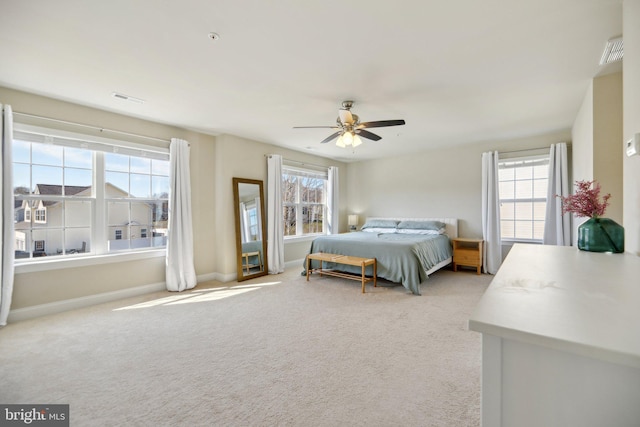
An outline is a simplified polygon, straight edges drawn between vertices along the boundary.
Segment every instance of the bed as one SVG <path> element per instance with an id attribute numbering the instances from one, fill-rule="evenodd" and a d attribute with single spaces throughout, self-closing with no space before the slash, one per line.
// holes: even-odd
<path id="1" fill-rule="evenodd" d="M 377 259 L 377 277 L 401 284 L 415 295 L 420 295 L 420 284 L 436 271 L 452 262 L 451 238 L 457 237 L 457 219 L 451 218 L 381 218 L 376 217 L 367 219 L 361 231 L 318 237 L 311 242 L 310 253 L 323 252 Z M 333 265 L 325 263 L 325 267 L 356 274 L 361 273 L 360 268 L 346 265 Z M 368 267 L 366 274 L 373 275 L 372 267 Z M 311 268 L 319 268 L 319 263 L 314 261 Z"/>

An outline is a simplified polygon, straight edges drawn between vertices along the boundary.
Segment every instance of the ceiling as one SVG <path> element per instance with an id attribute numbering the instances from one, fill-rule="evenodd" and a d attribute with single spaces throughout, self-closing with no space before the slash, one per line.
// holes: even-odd
<path id="1" fill-rule="evenodd" d="M 622 34 L 622 0 L 459 0 L 455 1 L 287 0 L 180 0 L 117 0 L 103 1 L 73 0 L 23 0 L 4 2 L 0 19 L 0 85 L 215 135 L 227 133 L 343 161 L 354 161 L 408 154 L 433 148 L 488 141 L 517 139 L 571 128 L 592 77 L 615 70 L 620 65 L 598 66 L 607 39 Z M 340 149 L 333 143 L 318 143 L 334 131 L 327 129 L 291 129 L 295 126 L 334 125 L 342 100 L 355 100 L 353 111 L 364 121 L 406 119 L 406 126 L 372 129 L 383 138 L 379 142 L 367 141 L 355 149 Z M 114 91 L 145 100 L 142 105 L 112 97 Z M 217 41 L 208 36 L 212 31 L 220 35 Z"/>

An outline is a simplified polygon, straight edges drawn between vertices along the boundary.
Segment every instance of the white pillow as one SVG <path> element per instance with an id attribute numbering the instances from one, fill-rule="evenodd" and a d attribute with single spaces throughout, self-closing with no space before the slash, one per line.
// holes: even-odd
<path id="1" fill-rule="evenodd" d="M 397 229 L 395 228 L 379 228 L 373 227 L 371 228 L 366 228 L 361 230 L 362 232 L 381 233 L 388 233 L 386 234 L 396 233 Z"/>
<path id="2" fill-rule="evenodd" d="M 399 229 L 396 231 L 400 234 L 413 234 L 428 235 L 432 235 L 445 234 L 446 230 L 446 228 L 442 228 L 438 230 L 413 229 Z"/>

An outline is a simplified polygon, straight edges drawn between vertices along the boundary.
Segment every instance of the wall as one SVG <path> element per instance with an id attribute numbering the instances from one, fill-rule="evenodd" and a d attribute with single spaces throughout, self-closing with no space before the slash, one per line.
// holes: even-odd
<path id="1" fill-rule="evenodd" d="M 232 177 L 238 177 L 264 180 L 266 193 L 266 154 L 280 154 L 287 159 L 322 166 L 338 166 L 344 178 L 347 171 L 347 164 L 230 135 L 213 136 L 126 116 L 0 87 L 0 102 L 11 105 L 14 111 L 167 140 L 174 137 L 190 141 L 191 153 L 190 159 L 194 232 L 194 264 L 199 280 L 219 279 L 225 281 L 234 279 L 236 274 L 235 228 L 233 204 Z M 154 286 L 163 286 L 165 279 L 165 263 L 164 256 L 69 268 L 59 268 L 43 271 L 19 272 L 15 275 L 12 310 L 87 298 Z M 285 245 L 285 262 L 303 259 L 309 248 L 309 240 L 302 240 Z M 346 231 L 346 180 L 341 178 L 340 205 L 345 207 L 340 210 L 341 231 Z M 65 125 L 46 123 L 51 126 L 78 131 Z M 82 129 L 86 134 L 92 131 Z"/>
<path id="2" fill-rule="evenodd" d="M 206 275 L 214 273 L 213 264 L 216 254 L 215 248 L 207 247 L 213 236 L 209 216 L 202 213 L 212 211 L 213 195 L 208 186 L 202 184 L 213 180 L 213 171 L 210 165 L 214 157 L 215 137 L 201 134 L 178 128 L 99 110 L 0 87 L 0 102 L 11 105 L 14 111 L 142 135 L 168 140 L 173 137 L 187 139 L 191 145 L 191 167 L 193 196 L 194 226 L 198 231 L 195 237 L 195 266 L 197 275 Z M 86 297 L 97 294 L 120 291 L 146 285 L 164 283 L 165 265 L 163 256 L 153 258 L 73 268 L 66 268 L 15 274 L 12 310 L 36 305 Z M 23 120 L 20 116 L 16 115 L 16 120 Z M 90 132 L 84 128 L 82 132 Z"/>
<path id="3" fill-rule="evenodd" d="M 624 0 L 623 5 L 624 54 L 623 69 L 623 106 L 624 110 L 623 117 L 623 140 L 631 138 L 634 133 L 640 132 L 640 75 L 640 28 L 637 24 L 640 20 L 640 0 Z M 623 156 L 624 205 L 623 212 L 625 232 L 625 250 L 640 257 L 640 155 L 629 157 Z"/>
<path id="4" fill-rule="evenodd" d="M 593 109 L 594 119 L 593 176 L 601 184 L 603 193 L 611 193 L 610 204 L 606 212 L 606 216 L 621 224 L 623 220 L 623 175 L 622 171 L 623 163 L 623 124 L 622 73 L 615 73 L 595 78 L 593 88 L 594 105 Z"/>
<path id="5" fill-rule="evenodd" d="M 535 148 L 573 139 L 567 130 L 513 141 L 494 142 L 436 150 L 409 156 L 346 164 L 229 135 L 212 136 L 0 87 L 0 102 L 12 105 L 15 111 L 24 112 L 165 139 L 176 137 L 188 140 L 191 144 L 191 169 L 195 235 L 195 265 L 198 276 L 229 278 L 235 274 L 235 245 L 231 180 L 233 176 L 266 180 L 266 163 L 264 156 L 268 154 L 280 154 L 292 160 L 327 166 L 340 166 L 340 230 L 347 231 L 346 216 L 350 213 L 360 214 L 362 219 L 367 216 L 452 216 L 460 219 L 460 235 L 466 237 L 480 237 L 482 233 L 481 222 L 480 156 L 482 152 L 492 150 L 514 150 Z M 157 283 L 164 283 L 164 258 L 155 258 L 111 264 L 20 274 L 16 275 L 13 304 L 14 309 Z M 624 139 L 640 130 L 640 100 L 636 95 L 640 90 L 640 29 L 633 25 L 640 17 L 640 0 L 624 1 L 625 47 L 624 74 Z M 628 157 L 623 158 L 624 201 L 623 212 L 627 251 L 640 255 L 640 197 L 637 185 L 640 181 L 640 156 Z M 573 132 L 574 177 L 592 174 L 593 156 L 599 156 L 598 152 L 588 148 L 593 142 L 576 135 L 589 135 L 587 128 L 593 128 L 594 105 L 585 101 L 576 121 Z M 303 258 L 309 246 L 308 241 L 289 242 L 285 247 L 285 261 L 293 261 Z M 585 99 L 601 96 L 591 87 Z M 617 84 L 603 79 L 602 84 Z M 616 169 L 609 165 L 603 170 Z"/>
<path id="6" fill-rule="evenodd" d="M 611 193 L 610 204 L 606 212 L 606 216 L 623 225 L 623 207 L 624 203 L 623 184 L 623 154 L 622 135 L 623 127 L 622 72 L 618 72 L 593 78 L 572 128 L 573 152 L 572 162 L 573 174 L 573 182 L 580 180 L 597 180 L 601 185 L 603 194 Z M 573 223 L 573 241 L 575 245 L 577 234 L 577 227 L 587 219 L 575 217 Z"/>
<path id="7" fill-rule="evenodd" d="M 339 222 L 341 231 L 347 231 L 347 191 L 346 180 L 341 177 L 346 176 L 347 165 L 333 160 L 254 141 L 231 135 L 222 135 L 217 138 L 216 151 L 216 188 L 217 196 L 215 232 L 215 245 L 219 250 L 216 262 L 216 271 L 220 272 L 226 279 L 236 275 L 236 262 L 234 216 L 232 181 L 233 177 L 263 180 L 265 193 L 267 192 L 267 163 L 266 156 L 270 154 L 280 154 L 284 159 L 322 166 L 339 166 L 340 200 L 340 217 Z M 303 259 L 308 252 L 310 245 L 310 239 L 297 240 L 285 243 L 285 263 Z M 266 212 L 266 218 L 272 213 Z M 265 195 L 265 210 L 266 206 L 266 194 Z"/>
<path id="8" fill-rule="evenodd" d="M 594 135 L 593 131 L 594 125 L 594 117 L 593 113 L 594 109 L 593 96 L 593 80 L 589 86 L 575 120 L 572 129 L 572 162 L 573 180 L 593 180 L 593 155 Z"/>
<path id="9" fill-rule="evenodd" d="M 553 143 L 570 141 L 569 130 L 516 140 L 469 145 L 464 145 L 394 158 L 374 160 L 350 164 L 348 178 L 349 212 L 360 214 L 362 218 L 369 216 L 429 217 L 455 217 L 459 219 L 459 234 L 463 237 L 482 237 L 481 210 L 481 154 L 486 151 L 508 151 L 547 147 Z"/>

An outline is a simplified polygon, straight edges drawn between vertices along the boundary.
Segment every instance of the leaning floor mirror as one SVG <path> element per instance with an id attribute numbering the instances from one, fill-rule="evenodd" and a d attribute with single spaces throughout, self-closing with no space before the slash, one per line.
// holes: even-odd
<path id="1" fill-rule="evenodd" d="M 237 258 L 237 282 L 265 275 L 267 274 L 266 236 L 264 208 L 263 181 L 239 178 L 233 178 L 233 185 L 235 212 L 236 246 Z"/>

